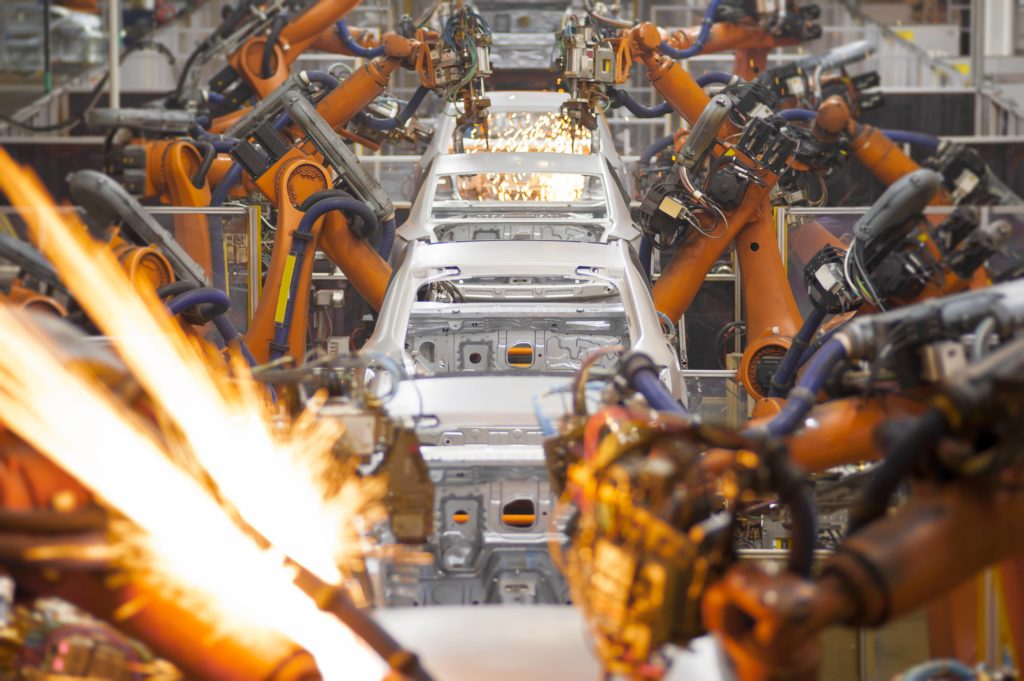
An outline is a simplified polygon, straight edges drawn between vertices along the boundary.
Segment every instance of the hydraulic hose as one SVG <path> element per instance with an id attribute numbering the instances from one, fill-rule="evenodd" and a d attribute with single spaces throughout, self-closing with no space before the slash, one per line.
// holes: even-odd
<path id="1" fill-rule="evenodd" d="M 223 225 L 221 216 L 211 216 L 209 228 L 210 230 L 212 269 L 211 277 L 214 287 L 224 291 L 227 287 L 225 267 L 225 257 L 223 241 Z M 221 206 L 227 198 L 231 191 L 241 180 L 243 171 L 241 166 L 238 162 L 234 162 L 211 193 L 210 207 L 216 207 Z"/>
<path id="2" fill-rule="evenodd" d="M 817 112 L 805 109 L 784 109 L 778 112 L 780 116 L 787 121 L 794 121 L 798 122 L 814 120 L 817 116 Z"/>
<path id="3" fill-rule="evenodd" d="M 896 143 L 918 145 L 936 149 L 940 143 L 940 139 L 932 135 L 910 131 L 890 129 L 881 130 L 887 138 Z M 805 109 L 786 109 L 778 112 L 781 117 L 787 121 L 800 122 L 814 120 L 818 114 L 814 111 Z"/>
<path id="4" fill-rule="evenodd" d="M 336 211 L 355 213 L 370 226 L 369 233 L 377 230 L 377 218 L 373 211 L 364 203 L 353 198 L 341 196 L 335 196 L 321 199 L 315 202 L 306 201 L 303 205 L 305 212 L 301 221 L 293 233 L 292 247 L 288 257 L 292 265 L 285 270 L 291 274 L 281 283 L 282 287 L 287 286 L 288 293 L 287 302 L 280 322 L 276 322 L 274 338 L 270 345 L 270 360 L 279 359 L 289 349 L 288 340 L 299 282 L 298 273 L 301 271 L 307 244 L 316 221 L 329 212 Z"/>
<path id="5" fill-rule="evenodd" d="M 325 87 L 328 91 L 332 91 L 339 86 L 340 81 L 328 72 L 317 70 L 306 71 L 305 74 L 310 83 L 316 83 Z"/>
<path id="6" fill-rule="evenodd" d="M 629 95 L 625 90 L 614 88 L 608 88 L 612 103 L 612 108 L 626 107 L 628 111 L 639 118 L 657 118 L 672 113 L 673 109 L 668 103 L 664 103 L 651 107 L 646 106 L 638 102 Z"/>
<path id="7" fill-rule="evenodd" d="M 658 411 L 663 411 L 683 415 L 688 412 L 677 402 L 660 379 L 655 365 L 650 357 L 642 353 L 636 353 L 625 359 L 620 368 L 619 377 L 627 386 L 643 396 L 650 407 Z"/>
<path id="8" fill-rule="evenodd" d="M 389 259 L 394 245 L 396 235 L 397 227 L 395 218 L 391 218 L 384 223 L 382 227 L 382 236 L 380 244 L 378 248 L 378 252 L 385 261 Z"/>
<path id="9" fill-rule="evenodd" d="M 167 304 L 168 310 L 176 316 L 187 310 L 200 305 L 212 306 L 212 321 L 220 334 L 225 344 L 229 344 L 238 338 L 239 350 L 251 368 L 258 364 L 226 313 L 230 308 L 230 300 L 225 292 L 219 290 L 205 287 L 192 289 L 174 297 Z M 168 287 L 164 287 L 161 291 L 166 291 Z"/>
<path id="10" fill-rule="evenodd" d="M 196 288 L 176 296 L 167 302 L 167 307 L 171 314 L 176 316 L 194 307 L 202 305 L 211 306 L 203 314 L 207 317 L 212 317 L 224 314 L 230 309 L 230 300 L 225 292 L 213 288 L 203 287 Z"/>
<path id="11" fill-rule="evenodd" d="M 423 102 L 430 90 L 421 85 L 417 89 L 404 108 L 393 118 L 377 118 L 367 113 L 361 113 L 359 117 L 359 122 L 374 130 L 385 131 L 396 129 L 404 126 Z"/>
<path id="12" fill-rule="evenodd" d="M 686 59 L 697 55 L 702 51 L 708 39 L 714 21 L 714 17 L 722 0 L 712 0 L 708 6 L 702 21 L 701 27 L 696 40 L 690 47 L 680 50 L 675 49 L 664 40 L 660 46 L 660 51 L 665 54 L 674 59 Z"/>
<path id="13" fill-rule="evenodd" d="M 922 456 L 934 450 L 945 431 L 946 417 L 939 409 L 931 408 L 885 446 L 885 457 L 876 469 L 864 492 L 860 503 L 851 512 L 848 534 L 852 535 L 885 514 L 891 498 L 914 465 Z"/>
<path id="14" fill-rule="evenodd" d="M 817 395 L 834 367 L 845 358 L 847 353 L 846 347 L 838 338 L 832 338 L 811 358 L 798 384 L 790 392 L 787 400 L 781 411 L 761 428 L 769 437 L 782 437 L 791 433 L 797 428 L 817 401 Z M 755 436 L 760 433 L 748 431 L 746 435 Z"/>
<path id="15" fill-rule="evenodd" d="M 201 140 L 196 140 L 194 144 L 198 150 L 202 151 L 202 158 L 199 166 L 190 180 L 193 186 L 197 189 L 201 189 L 206 183 L 206 177 L 215 159 L 218 152 L 217 148 L 213 143 Z"/>
<path id="16" fill-rule="evenodd" d="M 270 31 L 263 49 L 260 73 L 262 78 L 266 79 L 272 77 L 274 73 L 274 69 L 271 62 L 274 55 L 274 48 L 277 43 L 282 31 L 289 21 L 288 13 L 281 13 L 276 16 L 272 22 Z"/>
<path id="17" fill-rule="evenodd" d="M 638 163 L 642 166 L 647 166 L 656 155 L 673 144 L 675 139 L 675 134 L 670 134 L 658 140 L 644 150 L 638 159 Z"/>
<path id="18" fill-rule="evenodd" d="M 209 103 L 217 105 L 222 105 L 227 102 L 227 98 L 221 93 L 212 91 L 208 91 L 206 94 L 207 100 Z"/>
<path id="19" fill-rule="evenodd" d="M 815 307 L 805 319 L 803 324 L 798 332 L 793 338 L 790 346 L 787 350 L 771 381 L 769 396 L 784 397 L 792 386 L 800 360 L 826 316 L 826 312 Z"/>
<path id="20" fill-rule="evenodd" d="M 380 45 L 374 48 L 367 48 L 359 44 L 354 40 L 349 32 L 345 19 L 341 19 L 336 22 L 337 32 L 342 43 L 354 56 L 367 59 L 372 59 L 383 55 L 385 50 L 384 46 Z"/>
<path id="21" fill-rule="evenodd" d="M 238 139 L 217 135 L 208 135 L 201 137 L 202 140 L 211 143 L 217 153 L 230 153 L 238 143 Z"/>
<path id="22" fill-rule="evenodd" d="M 157 297 L 163 300 L 170 297 L 177 296 L 200 287 L 195 281 L 181 281 L 176 281 L 161 287 L 156 290 Z"/>
<path id="23" fill-rule="evenodd" d="M 695 82 L 702 88 L 712 84 L 719 84 L 726 85 L 730 83 L 734 77 L 732 74 L 720 71 L 711 71 L 696 77 Z"/>
<path id="24" fill-rule="evenodd" d="M 829 340 L 849 322 L 845 322 L 834 327 L 812 342 L 802 354 L 797 365 L 798 369 L 803 367 L 820 348 L 825 343 Z"/>
<path id="25" fill-rule="evenodd" d="M 958 660 L 954 659 L 941 659 L 926 662 L 911 668 L 897 677 L 897 681 L 935 681 L 940 679 L 947 680 L 954 679 L 958 681 L 975 681 L 980 678 L 977 672 Z"/>
<path id="26" fill-rule="evenodd" d="M 810 577 L 813 564 L 817 527 L 814 505 L 802 477 L 791 463 L 784 450 L 778 450 L 763 456 L 780 502 L 789 508 L 792 524 L 791 541 L 787 566 L 789 571 L 806 578 Z"/>
<path id="27" fill-rule="evenodd" d="M 886 129 L 882 131 L 891 141 L 902 144 L 908 144 L 924 146 L 936 150 L 940 142 L 939 138 L 932 135 L 910 131 Z"/>
<path id="28" fill-rule="evenodd" d="M 241 181 L 243 170 L 240 163 L 234 162 L 221 180 L 214 189 L 211 195 L 211 207 L 221 206 L 227 198 L 231 190 Z"/>

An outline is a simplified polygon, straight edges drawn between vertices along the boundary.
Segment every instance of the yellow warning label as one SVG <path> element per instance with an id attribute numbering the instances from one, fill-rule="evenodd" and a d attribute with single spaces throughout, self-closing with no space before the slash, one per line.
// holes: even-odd
<path id="1" fill-rule="evenodd" d="M 285 320 L 285 316 L 291 285 L 291 281 L 294 274 L 295 260 L 295 255 L 289 255 L 286 260 L 281 286 L 279 292 L 275 314 L 275 323 L 283 324 Z"/>

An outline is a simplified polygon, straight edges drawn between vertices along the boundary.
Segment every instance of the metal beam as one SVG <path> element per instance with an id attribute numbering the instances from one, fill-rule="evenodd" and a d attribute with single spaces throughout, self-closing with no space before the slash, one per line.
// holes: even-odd
<path id="1" fill-rule="evenodd" d="M 985 133 L 987 126 L 984 121 L 985 109 L 985 98 L 982 92 L 985 75 L 985 8 L 986 0 L 972 0 L 971 7 L 971 75 L 972 84 L 975 90 L 975 110 L 974 131 L 977 136 Z"/>
<path id="2" fill-rule="evenodd" d="M 121 12 L 121 5 L 120 0 L 107 0 L 108 59 L 108 67 L 109 71 L 108 86 L 109 108 L 120 108 L 120 34 Z"/>

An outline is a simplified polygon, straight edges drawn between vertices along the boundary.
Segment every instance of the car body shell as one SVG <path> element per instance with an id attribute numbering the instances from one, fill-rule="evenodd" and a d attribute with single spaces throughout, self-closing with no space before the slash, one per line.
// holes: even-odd
<path id="1" fill-rule="evenodd" d="M 398 231 L 399 242 L 408 242 L 416 240 L 439 241 L 438 226 L 453 223 L 455 219 L 438 215 L 434 205 L 439 178 L 464 174 L 515 173 L 566 173 L 601 177 L 607 202 L 602 218 L 574 217 L 573 202 L 561 204 L 509 201 L 500 206 L 488 201 L 487 216 L 475 216 L 480 210 L 467 205 L 465 220 L 484 223 L 506 223 L 517 220 L 520 224 L 543 222 L 561 224 L 568 228 L 575 224 L 592 225 L 599 228 L 598 241 L 624 239 L 633 242 L 638 241 L 640 235 L 631 218 L 628 199 L 607 158 L 599 155 L 579 155 L 543 152 L 527 152 L 519 153 L 494 152 L 490 153 L 454 154 L 438 157 L 426 170 L 427 175 L 410 209 L 409 216 Z M 547 207 L 551 217 L 532 217 L 543 207 Z M 556 230 L 551 237 L 563 241 L 572 239 Z"/>

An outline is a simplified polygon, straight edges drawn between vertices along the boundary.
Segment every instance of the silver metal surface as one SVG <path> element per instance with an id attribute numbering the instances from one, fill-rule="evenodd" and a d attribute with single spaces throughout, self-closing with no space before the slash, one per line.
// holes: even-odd
<path id="1" fill-rule="evenodd" d="M 412 356 L 413 348 L 406 347 L 414 304 L 420 287 L 432 281 L 456 278 L 469 279 L 485 277 L 559 277 L 603 282 L 613 287 L 618 294 L 627 323 L 628 338 L 623 339 L 630 349 L 650 355 L 657 365 L 668 368 L 668 385 L 677 397 L 683 392 L 676 355 L 661 330 L 648 287 L 627 243 L 619 241 L 608 244 L 560 243 L 513 241 L 509 242 L 476 242 L 441 244 L 411 243 L 394 274 L 373 335 L 366 345 L 367 350 L 380 352 L 403 362 L 410 373 L 432 373 Z M 532 314 L 542 313 L 545 306 L 571 319 L 575 309 L 568 309 L 564 303 L 550 303 L 539 294 L 535 302 L 516 302 L 517 307 Z M 453 321 L 460 314 L 458 305 L 447 310 Z"/>
<path id="2" fill-rule="evenodd" d="M 600 666 L 592 651 L 592 643 L 582 616 L 576 609 L 564 606 L 482 607 L 450 607 L 423 609 L 401 608 L 375 611 L 374 617 L 405 646 L 418 654 L 434 677 L 446 681 L 592 681 L 602 678 Z M 733 678 L 718 646 L 709 636 L 694 640 L 687 650 L 673 650 L 671 668 L 663 681 L 729 681 Z"/>

